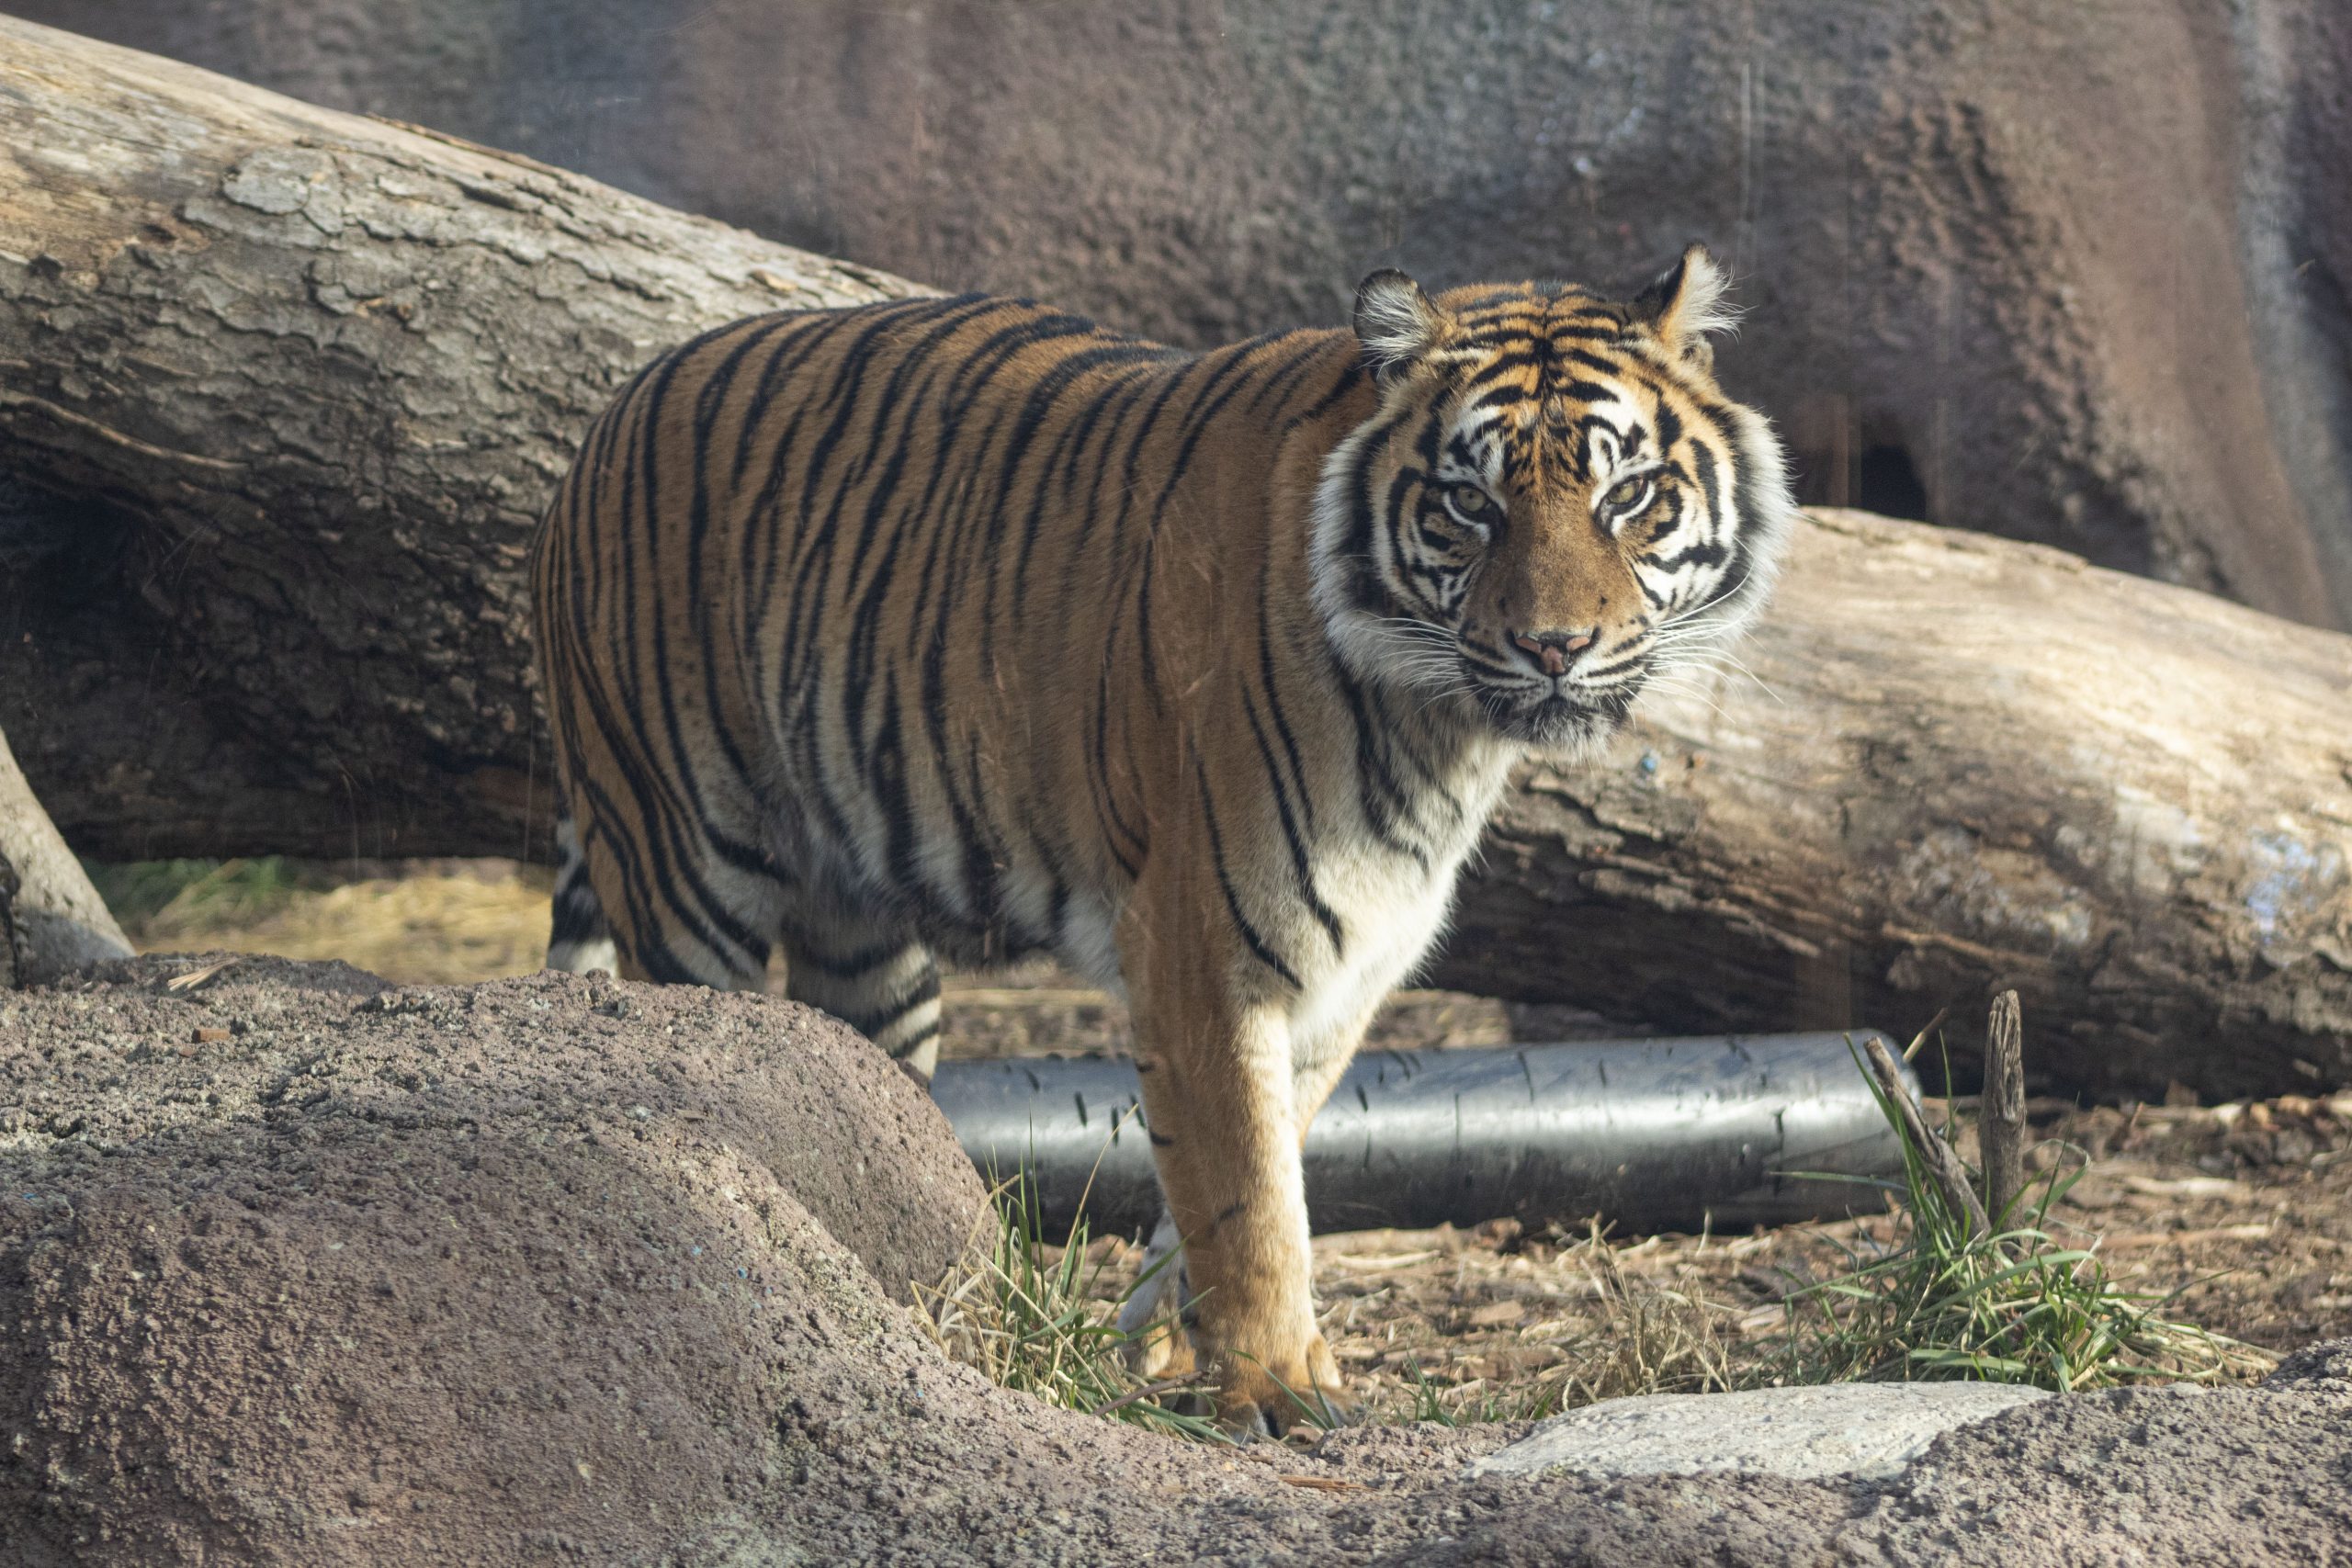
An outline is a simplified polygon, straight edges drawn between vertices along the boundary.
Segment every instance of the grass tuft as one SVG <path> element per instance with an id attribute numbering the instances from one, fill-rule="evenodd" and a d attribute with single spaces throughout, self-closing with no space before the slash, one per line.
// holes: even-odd
<path id="1" fill-rule="evenodd" d="M 1114 1297 L 1097 1290 L 1101 1264 L 1088 1262 L 1089 1235 L 1082 1216 L 1058 1249 L 1044 1241 L 1033 1179 L 1025 1172 L 998 1185 L 965 1256 L 936 1286 L 917 1288 L 923 1323 L 944 1353 L 983 1372 L 999 1385 L 1035 1395 L 1062 1408 L 1116 1419 L 1196 1441 L 1226 1441 L 1215 1421 L 1171 1407 L 1168 1401 L 1204 1394 L 1204 1389 L 1187 1379 L 1148 1383 L 1132 1370 L 1127 1354 L 1140 1337 L 1125 1334 L 1115 1325 L 1119 1309 L 1152 1276 L 1148 1272 Z M 1172 1253 L 1158 1266 L 1172 1266 Z"/>
<path id="2" fill-rule="evenodd" d="M 320 882 L 283 857 L 274 855 L 218 861 L 189 859 L 114 863 L 83 863 L 96 890 L 125 930 L 156 943 L 187 934 L 249 925 L 283 910 L 299 892 L 310 890 Z"/>
<path id="3" fill-rule="evenodd" d="M 2017 1383 L 2071 1393 L 2150 1379 L 2213 1382 L 2257 1374 L 2276 1359 L 2268 1351 L 2160 1314 L 2170 1295 L 2123 1290 L 2110 1278 L 2094 1239 L 2088 1247 L 2062 1246 L 2053 1236 L 2051 1211 L 2083 1174 L 2084 1164 L 2051 1170 L 1981 1228 L 1936 1181 L 1928 1151 L 1919 1146 L 1894 1100 L 1864 1071 L 1883 1111 L 1903 1142 L 1905 1173 L 1892 1188 L 1900 1204 L 1895 1239 L 1874 1253 L 1843 1244 L 1847 1271 L 1794 1291 L 1785 1299 L 1785 1330 L 1740 1380 L 1745 1385 L 1878 1381 L 1966 1380 Z M 1950 1145 L 1949 1128 L 1926 1134 Z"/>
<path id="4" fill-rule="evenodd" d="M 1582 1260 L 1604 1309 L 1601 1325 L 1574 1344 L 1586 1353 L 1554 1376 L 1551 1408 L 1557 1411 L 1631 1395 L 1723 1392 L 1735 1386 L 1732 1355 L 1722 1330 L 1725 1309 L 1690 1292 L 1635 1280 L 1624 1268 L 1618 1250 L 1604 1239 L 1596 1221 L 1589 1232 Z"/>
<path id="5" fill-rule="evenodd" d="M 302 959 L 339 958 L 400 984 L 460 983 L 536 971 L 543 962 L 551 876 L 545 869 L 485 863 L 424 862 L 399 865 L 311 862 L 266 856 L 222 861 L 185 860 L 86 865 L 95 886 L 139 951 L 225 949 Z M 357 876 L 360 869 L 388 874 Z"/>

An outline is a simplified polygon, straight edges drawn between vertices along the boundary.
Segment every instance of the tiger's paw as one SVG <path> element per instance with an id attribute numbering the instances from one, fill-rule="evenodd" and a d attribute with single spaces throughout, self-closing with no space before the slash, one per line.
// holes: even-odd
<path id="1" fill-rule="evenodd" d="M 1192 1377 L 1198 1369 L 1198 1357 L 1190 1337 L 1181 1325 L 1166 1321 L 1147 1330 L 1130 1342 L 1127 1350 L 1128 1362 L 1136 1374 L 1152 1382 Z"/>
<path id="2" fill-rule="evenodd" d="M 1238 1353 L 1227 1356 L 1218 1398 L 1218 1423 L 1229 1435 L 1246 1441 L 1260 1437 L 1279 1437 L 1298 1425 L 1327 1428 L 1349 1424 L 1355 1417 L 1353 1405 L 1344 1395 L 1344 1383 L 1323 1337 L 1316 1335 L 1302 1353 L 1277 1363 Z"/>

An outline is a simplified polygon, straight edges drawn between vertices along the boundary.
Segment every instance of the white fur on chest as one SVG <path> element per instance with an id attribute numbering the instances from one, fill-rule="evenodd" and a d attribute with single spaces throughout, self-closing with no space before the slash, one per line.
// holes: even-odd
<path id="1" fill-rule="evenodd" d="M 1290 1018 L 1294 1064 L 1303 1068 L 1327 1060 L 1333 1052 L 1352 1047 L 1355 1038 L 1351 1026 L 1423 960 L 1444 929 L 1462 867 L 1476 846 L 1500 788 L 1503 773 L 1498 765 L 1466 793 L 1465 825 L 1453 841 L 1440 846 L 1426 867 L 1410 857 L 1380 848 L 1366 836 L 1331 848 L 1315 864 L 1315 884 L 1327 904 L 1341 913 L 1349 938 L 1345 952 L 1305 970 Z"/>

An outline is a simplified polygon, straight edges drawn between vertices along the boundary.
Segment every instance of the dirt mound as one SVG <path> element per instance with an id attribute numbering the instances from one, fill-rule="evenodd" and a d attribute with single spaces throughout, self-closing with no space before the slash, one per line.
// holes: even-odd
<path id="1" fill-rule="evenodd" d="M 872 1046 L 819 1013 L 766 998 L 628 987 L 555 975 L 430 992 L 394 989 L 345 966 L 247 960 L 182 996 L 157 984 L 186 963 L 117 964 L 92 987 L 0 1000 L 0 1320 L 16 1342 L 0 1367 L 0 1408 L 14 1440 L 0 1477 L 0 1536 L 16 1562 L 71 1544 L 94 1561 L 330 1556 L 383 1563 L 661 1551 L 736 1528 L 735 1507 L 790 1469 L 775 1412 L 793 1389 L 814 1417 L 869 1404 L 932 1358 L 888 1300 L 946 1267 L 980 1211 L 980 1186 L 936 1112 Z"/>

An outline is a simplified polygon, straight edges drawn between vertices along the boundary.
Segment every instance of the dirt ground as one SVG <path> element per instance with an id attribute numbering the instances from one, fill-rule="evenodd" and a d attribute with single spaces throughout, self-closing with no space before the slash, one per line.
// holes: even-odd
<path id="1" fill-rule="evenodd" d="M 1505 1417 L 1656 1385 L 1704 1387 L 1709 1369 L 1760 1354 L 1785 1320 L 1780 1303 L 1792 1291 L 1867 1258 L 1895 1234 L 1885 1216 L 1737 1235 L 1617 1236 L 1598 1250 L 1586 1230 L 1561 1225 L 1526 1235 L 1514 1221 L 1464 1230 L 1371 1231 L 1317 1238 L 1317 1294 L 1352 1396 L 1380 1414 Z M 2098 1247 L 2119 1285 L 2149 1297 L 2160 1314 L 2280 1352 L 2315 1340 L 2352 1336 L 2352 1096 L 2219 1106 L 2082 1107 L 2055 1100 L 2032 1104 L 2037 1167 L 2087 1168 L 2051 1213 L 2049 1228 L 2059 1246 Z M 1422 1046 L 1575 1038 L 1574 1032 L 1530 1027 L 1532 1010 L 1443 993 L 1405 993 L 1391 1006 L 1378 1028 L 1386 1043 Z M 1006 987 L 994 989 L 971 1034 L 1006 1043 L 1055 1039 L 1053 1018 L 1086 1010 L 1097 1029 L 1114 1028 L 1115 1007 L 1102 999 L 1024 1008 Z M 1627 1302 L 1673 1309 L 1650 1351 L 1663 1365 L 1627 1364 Z M 1139 1250 L 1110 1237 L 1091 1244 L 1106 1294 L 1124 1288 Z M 1973 1100 L 1928 1101 L 1931 1117 L 1959 1112 L 1963 1152 L 1973 1157 Z M 1558 1023 L 1568 1010 L 1541 1010 L 1537 1023 Z"/>
<path id="2" fill-rule="evenodd" d="M 1569 1382 L 1570 1402 L 1614 1391 L 1591 1381 L 1700 1386 L 1711 1356 L 1738 1357 L 1781 1325 L 1780 1301 L 1794 1284 L 1823 1277 L 1892 1232 L 1883 1218 L 1735 1235 L 1620 1237 L 1598 1251 L 1580 1225 L 1526 1235 L 1510 1222 L 1467 1231 L 1364 1232 L 1317 1238 L 1317 1276 L 1327 1333 L 1361 1403 L 1376 1414 L 1514 1416 Z M 2033 1104 L 2041 1165 L 2089 1162 L 2051 1226 L 2065 1245 L 2099 1246 L 2120 1283 L 2165 1300 L 2164 1314 L 2275 1350 L 2352 1335 L 2352 1096 L 2217 1106 Z M 546 874 L 505 863 L 438 863 L 424 867 L 292 868 L 253 897 L 231 889 L 131 913 L 130 932 L 145 949 L 217 947 L 345 960 L 403 983 L 448 982 L 535 970 L 546 924 Z M 1082 1054 L 1123 1048 L 1126 1024 L 1119 1003 L 1046 964 L 948 981 L 949 1055 Z M 1423 1049 L 1645 1033 L 1645 1029 L 1567 1007 L 1525 1007 L 1453 993 L 1412 991 L 1396 997 L 1374 1027 L 1374 1044 Z M 1676 1312 L 1676 1332 L 1659 1337 L 1666 1368 L 1621 1365 L 1627 1292 Z M 1116 1237 L 1092 1243 L 1102 1292 L 1114 1293 L 1132 1274 L 1134 1249 Z"/>

